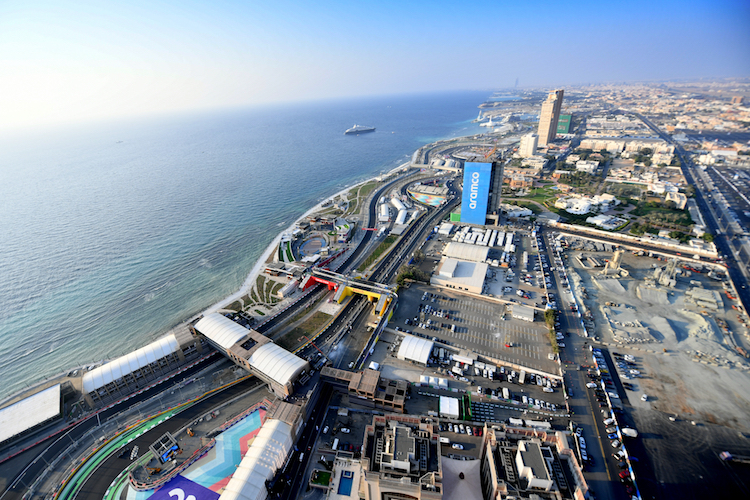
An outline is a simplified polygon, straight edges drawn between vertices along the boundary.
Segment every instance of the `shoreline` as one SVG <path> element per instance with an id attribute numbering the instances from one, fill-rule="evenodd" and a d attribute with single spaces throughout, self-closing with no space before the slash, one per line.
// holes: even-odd
<path id="1" fill-rule="evenodd" d="M 297 218 L 288 226 L 279 232 L 260 255 L 237 291 L 222 299 L 207 308 L 172 326 L 155 336 L 154 340 L 163 337 L 182 325 L 185 325 L 204 315 L 218 310 L 248 293 L 256 281 L 267 261 L 276 250 L 283 234 L 292 230 L 298 222 L 313 213 L 322 209 L 325 202 L 347 193 L 353 188 L 374 180 L 382 176 L 388 176 L 400 170 L 408 169 L 412 163 L 412 158 L 389 170 L 346 186 L 337 192 L 324 198 Z M 0 399 L 0 408 L 9 406 L 11 401 L 26 393 L 32 395 L 41 387 L 57 379 L 61 380 L 66 378 L 71 371 L 77 369 L 82 369 L 89 366 L 100 366 L 118 358 L 107 358 L 76 365 L 57 373 L 36 381 L 21 389 Z M 428 145 L 434 143 L 429 143 L 420 147 L 416 151 Z"/>
<path id="2" fill-rule="evenodd" d="M 324 198 L 297 218 L 287 227 L 279 232 L 260 255 L 237 291 L 222 299 L 205 309 L 174 325 L 155 337 L 152 341 L 163 337 L 182 325 L 185 325 L 204 315 L 214 312 L 220 309 L 248 293 L 255 282 L 266 262 L 277 249 L 283 234 L 292 230 L 299 221 L 321 209 L 324 203 L 350 191 L 351 189 L 377 179 L 378 177 L 390 175 L 411 165 L 411 159 L 388 171 L 349 185 L 335 193 Z M 100 366 L 118 358 L 108 358 L 89 362 L 70 367 L 58 373 L 37 381 L 5 397 L 0 400 L 0 408 L 14 404 L 10 402 L 25 393 L 32 395 L 41 387 L 57 379 L 65 379 L 72 370 L 80 370 L 89 366 Z"/>
<path id="3" fill-rule="evenodd" d="M 409 160 L 383 174 L 377 175 L 347 186 L 341 190 L 325 198 L 302 214 L 287 227 L 278 233 L 258 258 L 238 290 L 226 297 L 218 301 L 204 310 L 193 315 L 186 321 L 172 327 L 169 331 L 182 324 L 189 323 L 202 316 L 216 311 L 233 302 L 249 292 L 260 274 L 262 269 L 268 260 L 278 247 L 283 234 L 292 230 L 298 222 L 313 213 L 322 209 L 325 202 L 347 193 L 353 188 L 367 183 L 385 175 L 391 175 L 395 172 L 407 168 L 411 165 L 411 160 Z"/>

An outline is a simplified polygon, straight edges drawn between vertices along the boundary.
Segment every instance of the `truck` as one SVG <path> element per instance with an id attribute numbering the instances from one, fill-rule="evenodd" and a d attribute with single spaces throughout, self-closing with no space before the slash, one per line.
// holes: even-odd
<path id="1" fill-rule="evenodd" d="M 332 445 L 331 449 L 335 451 L 338 449 L 339 439 L 337 438 L 335 438 Z"/>
<path id="2" fill-rule="evenodd" d="M 451 443 L 449 438 L 445 437 L 440 437 L 440 439 L 439 439 L 441 444 L 450 445 Z"/>
<path id="3" fill-rule="evenodd" d="M 523 384 L 525 383 L 526 373 L 525 371 L 521 371 L 518 380 L 518 384 Z"/>
<path id="4" fill-rule="evenodd" d="M 503 387 L 502 390 L 503 398 L 507 400 L 510 400 L 510 392 L 508 388 L 507 387 Z"/>

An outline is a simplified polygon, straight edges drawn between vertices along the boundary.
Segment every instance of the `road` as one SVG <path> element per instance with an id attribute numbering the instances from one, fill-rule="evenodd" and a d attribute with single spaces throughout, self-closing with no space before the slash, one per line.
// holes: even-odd
<path id="1" fill-rule="evenodd" d="M 695 198 L 706 223 L 708 231 L 715 236 L 714 241 L 720 254 L 723 254 L 728 273 L 735 285 L 743 306 L 747 310 L 750 303 L 750 290 L 747 286 L 747 278 L 743 270 L 743 265 L 736 260 L 734 251 L 731 247 L 725 235 L 720 231 L 718 222 L 706 199 L 705 194 L 700 189 L 696 189 Z M 675 147 L 675 151 L 680 159 L 682 171 L 689 185 L 698 186 L 692 172 L 693 165 L 691 160 L 679 143 L 673 141 L 672 137 L 662 131 L 658 127 L 645 117 L 637 113 L 633 113 L 661 138 Z"/>
<path id="2" fill-rule="evenodd" d="M 582 324 L 577 312 L 571 310 L 572 296 L 568 291 L 559 287 L 560 270 L 551 273 L 553 286 L 550 290 L 556 294 L 561 331 L 571 332 L 564 340 L 566 347 L 561 349 L 560 358 L 566 368 L 564 373 L 565 385 L 573 391 L 573 396 L 568 398 L 568 404 L 572 414 L 571 418 L 583 431 L 583 436 L 588 444 L 587 453 L 591 461 L 585 468 L 585 476 L 590 488 L 596 492 L 596 497 L 601 499 L 624 500 L 628 498 L 624 489 L 616 484 L 619 469 L 617 463 L 611 456 L 612 450 L 604 447 L 609 445 L 602 422 L 600 405 L 585 386 L 588 381 L 586 371 L 577 369 L 581 365 L 591 365 L 591 360 L 588 348 L 590 340 L 584 337 Z M 544 248 L 539 251 L 545 253 L 550 264 L 554 263 L 556 255 L 549 241 L 550 232 L 542 227 L 541 232 Z"/>
<path id="3" fill-rule="evenodd" d="M 268 319 L 256 327 L 257 332 L 264 333 L 281 324 L 293 316 L 303 308 L 317 300 L 328 292 L 326 288 L 317 284 L 313 292 L 292 304 L 285 310 Z M 377 204 L 377 200 L 396 183 L 401 182 L 413 175 L 417 171 L 413 171 L 401 176 L 382 186 L 376 191 L 370 195 L 370 202 L 366 221 L 363 225 L 364 228 L 375 228 L 377 220 L 376 214 Z M 342 264 L 338 268 L 332 270 L 345 274 L 353 268 L 358 262 L 362 256 L 362 252 L 367 249 L 370 241 L 373 237 L 374 231 L 360 231 L 366 234 L 364 234 L 354 250 Z"/>
<path id="4" fill-rule="evenodd" d="M 138 437 L 127 445 L 131 447 L 137 445 L 143 453 L 147 451 L 149 446 L 166 432 L 174 433 L 191 422 L 220 405 L 252 389 L 263 382 L 255 377 L 250 377 L 234 385 L 211 395 L 177 414 Z M 76 495 L 62 498 L 62 500 L 77 498 L 103 498 L 110 485 L 114 480 L 130 462 L 125 458 L 118 458 L 119 453 L 115 451 L 99 465 L 94 472 L 82 480 Z"/>
<path id="5" fill-rule="evenodd" d="M 179 375 L 128 399 L 117 403 L 111 407 L 90 416 L 62 433 L 51 437 L 41 442 L 32 448 L 12 458 L 13 464 L 13 469 L 22 471 L 8 480 L 9 488 L 0 495 L 0 499 L 7 500 L 20 500 L 26 490 L 27 486 L 32 484 L 42 471 L 71 445 L 83 437 L 88 431 L 131 407 L 152 397 L 188 379 L 207 367 L 216 360 L 215 355 L 197 364 Z"/>

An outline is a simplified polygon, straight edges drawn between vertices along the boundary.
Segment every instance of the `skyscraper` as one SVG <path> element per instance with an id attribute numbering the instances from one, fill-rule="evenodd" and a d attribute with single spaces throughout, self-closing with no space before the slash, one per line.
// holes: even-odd
<path id="1" fill-rule="evenodd" d="M 539 123 L 538 134 L 539 138 L 538 143 L 539 146 L 544 146 L 555 139 L 563 98 L 564 90 L 560 89 L 549 93 L 548 97 L 542 105 Z"/>

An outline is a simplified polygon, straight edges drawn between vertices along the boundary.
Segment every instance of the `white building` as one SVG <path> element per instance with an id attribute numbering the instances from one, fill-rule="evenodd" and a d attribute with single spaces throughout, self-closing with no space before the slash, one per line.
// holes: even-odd
<path id="1" fill-rule="evenodd" d="M 687 204 L 687 197 L 685 194 L 677 192 L 667 192 L 665 197 L 665 201 L 673 201 L 675 204 L 677 209 L 684 210 Z"/>
<path id="2" fill-rule="evenodd" d="M 588 213 L 592 207 L 591 199 L 583 198 L 570 197 L 568 198 L 561 198 L 555 201 L 555 207 L 561 209 L 562 209 L 572 214 L 582 215 Z"/>
<path id="3" fill-rule="evenodd" d="M 582 171 L 587 173 L 592 174 L 596 171 L 599 165 L 599 161 L 587 160 L 580 160 L 575 163 L 577 171 Z"/>
<path id="4" fill-rule="evenodd" d="M 543 156 L 535 155 L 526 158 L 522 161 L 522 165 L 529 167 L 535 170 L 540 170 L 543 168 L 547 161 Z"/>
<path id="5" fill-rule="evenodd" d="M 533 215 L 533 211 L 527 208 L 509 204 L 502 203 L 500 206 L 500 210 L 508 217 L 512 218 L 527 217 Z"/>
<path id="6" fill-rule="evenodd" d="M 430 282 L 434 286 L 442 286 L 459 290 L 464 290 L 472 293 L 481 294 L 483 290 L 486 276 L 489 266 L 487 263 L 462 260 L 448 257 L 442 260 L 438 268 L 438 273 L 432 276 Z M 488 247 L 473 247 L 476 248 L 482 248 L 488 251 Z"/>
<path id="7" fill-rule="evenodd" d="M 553 487 L 553 482 L 547 469 L 546 464 L 541 450 L 540 443 L 536 440 L 531 441 L 520 441 L 516 455 L 516 466 L 520 477 L 526 480 L 527 484 L 527 489 L 540 489 L 548 492 Z"/>
<path id="8" fill-rule="evenodd" d="M 538 135 L 533 133 L 529 133 L 531 134 L 524 135 L 521 139 L 518 152 L 521 157 L 526 158 L 532 157 L 535 154 L 538 142 Z"/>
<path id="9" fill-rule="evenodd" d="M 520 304 L 513 304 L 512 316 L 514 319 L 518 319 L 529 322 L 534 322 L 534 308 Z"/>

